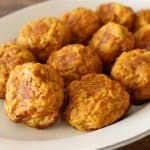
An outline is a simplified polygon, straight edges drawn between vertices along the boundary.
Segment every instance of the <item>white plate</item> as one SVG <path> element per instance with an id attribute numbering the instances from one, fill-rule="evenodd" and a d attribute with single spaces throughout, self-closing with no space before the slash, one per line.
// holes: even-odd
<path id="1" fill-rule="evenodd" d="M 150 134 L 150 104 L 146 104 L 141 106 L 133 106 L 126 118 L 114 124 L 109 126 L 102 129 L 87 133 L 78 131 L 65 124 L 64 122 L 60 121 L 51 128 L 43 130 L 32 129 L 21 124 L 17 124 L 10 122 L 4 113 L 3 106 L 3 101 L 1 101 L 0 110 L 0 150 L 27 150 L 28 148 L 34 150 L 38 150 L 63 149 L 67 150 L 78 149 L 86 150 L 101 149 L 113 149 L 130 143 Z M 26 8 L 14 13 L 0 19 L 0 42 L 2 42 L 14 39 L 20 27 L 27 22 L 35 18 L 42 16 L 59 16 L 63 13 L 73 8 L 78 6 L 82 6 L 89 7 L 94 9 L 101 2 L 108 2 L 108 0 L 56 0 L 52 1 L 49 1 Z M 117 0 L 134 8 L 135 10 L 143 8 L 148 8 L 150 5 L 150 0 L 142 0 L 142 4 L 137 0 Z"/>

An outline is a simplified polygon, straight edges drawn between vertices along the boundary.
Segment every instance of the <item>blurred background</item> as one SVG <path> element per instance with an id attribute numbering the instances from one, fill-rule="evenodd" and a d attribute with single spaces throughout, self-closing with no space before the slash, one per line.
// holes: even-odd
<path id="1" fill-rule="evenodd" d="M 0 0 L 0 17 L 1 17 L 8 14 L 13 12 L 17 10 L 25 7 L 31 5 L 41 2 L 46 1 L 44 0 Z M 143 138 L 143 139 L 129 145 L 121 148 L 117 150 L 150 150 L 150 136 L 149 136 L 145 138 Z"/>
<path id="2" fill-rule="evenodd" d="M 46 0 L 0 0 L 0 17 L 5 16 L 3 15 L 7 15 L 7 14 L 19 9 L 27 6 L 32 5 L 36 3 L 38 3 Z"/>

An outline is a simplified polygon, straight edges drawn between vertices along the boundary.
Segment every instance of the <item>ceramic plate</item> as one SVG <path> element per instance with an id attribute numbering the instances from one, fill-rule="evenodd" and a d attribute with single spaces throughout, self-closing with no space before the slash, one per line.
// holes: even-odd
<path id="1" fill-rule="evenodd" d="M 39 130 L 27 127 L 21 124 L 16 124 L 10 121 L 6 116 L 4 112 L 3 105 L 3 101 L 0 101 L 0 150 L 22 150 L 33 149 L 39 150 L 62 149 L 69 150 L 76 149 L 80 150 L 107 149 L 107 150 L 112 149 L 128 144 L 150 134 L 150 104 L 148 104 L 137 106 L 132 106 L 132 108 L 128 114 L 127 117 L 109 126 L 95 131 L 89 132 L 81 132 L 74 129 L 69 126 L 60 120 L 52 127 L 44 130 Z M 109 1 L 105 0 L 52 0 L 32 6 L 25 8 L 7 16 L 0 19 L 0 42 L 8 41 L 14 39 L 17 33 L 19 28 L 27 22 L 33 19 L 43 16 L 59 16 L 65 12 L 70 10 L 75 7 L 80 6 L 88 7 L 94 9 L 98 4 Z M 117 1 L 130 6 L 136 10 L 144 8 L 148 8 L 150 5 L 150 0 L 142 0 L 142 3 L 137 0 L 117 0 Z"/>

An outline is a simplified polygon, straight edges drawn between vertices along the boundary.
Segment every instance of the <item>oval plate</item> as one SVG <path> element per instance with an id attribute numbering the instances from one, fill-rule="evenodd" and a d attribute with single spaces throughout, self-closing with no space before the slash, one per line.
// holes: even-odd
<path id="1" fill-rule="evenodd" d="M 1 101 L 0 107 L 0 121 L 1 119 L 0 128 L 0 149 L 11 150 L 26 150 L 31 147 L 32 150 L 38 150 L 45 149 L 43 150 L 56 149 L 61 149 L 70 150 L 74 149 L 77 150 L 84 149 L 88 150 L 95 149 L 108 149 L 106 150 L 117 148 L 135 141 L 150 134 L 150 116 L 149 118 L 150 110 L 150 104 L 147 104 L 139 106 L 132 106 L 132 108 L 125 118 L 107 127 L 91 132 L 80 132 L 72 128 L 60 120 L 53 126 L 51 128 L 43 130 L 32 129 L 21 124 L 16 124 L 8 120 L 4 112 L 3 105 L 3 101 Z M 109 0 L 56 0 L 52 1 L 49 1 L 32 6 L 25 8 L 7 16 L 0 19 L 0 42 L 9 41 L 15 38 L 20 27 L 30 20 L 40 17 L 45 16 L 59 16 L 75 7 L 81 6 L 88 7 L 93 9 L 99 4 L 104 2 L 108 2 Z M 116 1 L 130 6 L 136 10 L 144 8 L 148 8 L 150 5 L 150 0 L 142 0 L 142 4 L 137 0 L 118 0 Z"/>

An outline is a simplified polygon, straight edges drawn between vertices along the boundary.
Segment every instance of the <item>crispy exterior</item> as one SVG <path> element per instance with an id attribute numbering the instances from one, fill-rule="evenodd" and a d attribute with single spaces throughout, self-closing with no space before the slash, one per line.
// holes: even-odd
<path id="1" fill-rule="evenodd" d="M 36 63 L 25 63 L 27 64 L 20 65 L 15 68 L 10 74 L 7 84 L 6 94 L 5 109 L 6 112 L 8 116 L 12 121 L 25 123 L 29 126 L 36 128 L 46 128 L 56 121 L 59 115 L 60 109 L 63 103 L 63 99 L 64 95 L 63 90 L 63 81 L 62 79 L 56 72 L 53 68 L 49 66 Z"/>
<path id="2" fill-rule="evenodd" d="M 129 108 L 130 104 L 129 100 L 129 96 L 127 92 L 125 90 L 119 83 L 119 82 L 112 80 L 109 77 L 105 76 L 107 75 L 91 73 L 93 74 L 84 75 L 80 81 L 74 81 L 69 85 L 67 89 L 69 98 L 69 104 L 68 104 L 64 113 L 64 117 L 67 122 L 72 126 L 80 130 L 89 130 L 98 129 L 106 126 L 114 122 L 119 119 L 126 113 Z"/>
<path id="3" fill-rule="evenodd" d="M 100 27 L 100 22 L 96 13 L 89 9 L 80 7 L 81 8 L 76 8 L 72 10 L 73 11 L 67 13 L 61 17 L 61 20 L 68 23 L 68 24 L 71 28 L 73 35 L 73 41 L 77 43 L 86 43 L 97 29 Z"/>
<path id="4" fill-rule="evenodd" d="M 52 51 L 54 51 L 58 49 L 64 45 L 69 43 L 71 39 L 71 32 L 67 24 L 55 18 L 52 18 L 48 17 L 46 18 L 42 18 L 35 20 L 32 21 L 28 23 L 22 27 L 17 38 L 17 43 L 24 47 L 29 48 L 35 55 L 40 61 L 46 61 L 46 60 Z"/>
<path id="5" fill-rule="evenodd" d="M 148 24 L 143 26 L 135 33 L 135 37 L 136 43 L 135 41 L 136 47 L 137 48 L 141 48 L 150 49 L 150 24 Z"/>
<path id="6" fill-rule="evenodd" d="M 31 60 L 31 62 L 35 61 L 35 59 L 31 52 L 24 48 L 19 47 L 19 46 L 14 43 L 7 43 L 3 44 L 0 44 L 0 98 L 5 98 L 6 84 L 10 71 L 14 69 L 16 65 L 22 64 L 26 62 L 30 62 Z"/>
<path id="7" fill-rule="evenodd" d="M 97 72 L 97 73 L 102 71 L 102 64 L 100 59 L 93 49 L 84 46 L 80 44 L 74 44 L 66 46 L 55 52 L 50 56 L 47 62 L 47 64 L 49 64 L 53 66 L 59 73 L 63 78 L 64 76 L 65 83 L 67 84 L 71 81 L 76 79 L 80 79 L 80 76 L 88 73 Z"/>
<path id="8" fill-rule="evenodd" d="M 137 30 L 143 26 L 147 24 L 150 24 L 150 9 L 144 9 L 146 10 L 141 10 L 136 13 L 135 26 L 135 30 Z"/>
<path id="9" fill-rule="evenodd" d="M 132 49 L 133 47 L 134 49 L 134 44 L 135 42 L 134 37 L 131 32 L 128 31 L 124 26 L 111 22 L 105 25 L 96 32 L 89 43 L 92 48 L 96 50 L 102 59 L 103 62 L 106 67 L 111 65 L 113 63 L 117 56 L 119 56 L 123 51 L 127 51 Z"/>
<path id="10" fill-rule="evenodd" d="M 133 97 L 133 99 L 137 101 L 150 100 L 150 51 L 138 49 L 127 52 L 122 53 L 115 63 L 112 69 L 111 74 L 113 78 L 121 82 L 130 92 Z"/>
<path id="11" fill-rule="evenodd" d="M 109 22 L 115 22 L 117 23 L 125 26 L 129 29 L 131 29 L 133 27 L 134 23 L 135 16 L 133 10 L 129 7 L 122 5 L 118 3 L 116 3 L 112 2 L 114 3 L 109 3 L 100 5 L 97 9 L 97 13 L 103 25 L 104 24 L 105 24 Z"/>

